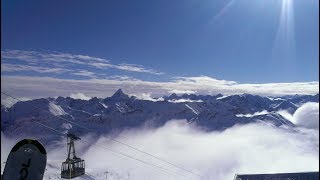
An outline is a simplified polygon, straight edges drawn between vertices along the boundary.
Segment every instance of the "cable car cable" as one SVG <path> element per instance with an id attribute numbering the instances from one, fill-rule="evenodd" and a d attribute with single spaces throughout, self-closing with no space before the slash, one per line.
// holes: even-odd
<path id="1" fill-rule="evenodd" d="M 162 167 L 142 160 L 126 154 L 122 152 L 118 152 L 111 149 L 107 147 L 101 145 L 93 144 L 93 146 L 96 146 L 107 150 L 114 153 L 119 154 L 123 156 L 127 157 L 142 163 L 153 167 L 158 169 L 168 174 L 174 175 L 178 175 L 186 178 L 191 179 L 191 178 L 182 174 L 174 172 Z M 61 134 L 65 136 L 67 136 L 67 134 L 61 132 L 53 128 L 36 121 L 33 121 L 33 122 L 53 131 L 57 133 Z M 0 92 L 2 93 L 17 100 L 21 102 L 23 102 L 20 100 L 19 99 L 7 94 L 8 93 Z M 86 143 L 90 143 L 89 142 L 81 139 L 79 140 L 82 141 Z M 41 109 L 37 107 L 35 107 L 38 109 Z M 54 116 L 57 117 L 59 118 L 59 116 Z M 54 107 L 53 110 L 55 110 Z M 46 109 L 45 111 L 47 111 Z"/>
<path id="2" fill-rule="evenodd" d="M 197 176 L 202 177 L 202 176 L 198 174 L 186 169 L 168 161 L 161 158 L 153 155 L 144 151 L 134 147 L 126 143 L 120 141 L 116 139 L 111 138 L 107 138 L 113 141 L 123 145 L 140 152 L 150 156 L 164 162 L 173 166 L 177 168 L 190 173 Z M 69 120 L 61 117 L 59 116 L 54 116 L 60 119 L 76 125 L 79 127 L 83 128 L 89 131 L 91 131 L 92 130 L 79 124 Z M 18 101 L 23 102 L 20 99 L 16 98 L 13 96 L 1 91 L 1 93 L 14 99 Z M 51 106 L 50 101 L 46 99 L 49 103 L 48 105 L 55 111 L 57 112 L 56 109 Z M 82 112 L 84 111 L 76 110 L 87 114 L 90 114 L 92 117 L 93 115 L 87 112 Z M 76 109 L 70 108 L 71 110 L 75 110 Z M 35 108 L 39 109 L 41 108 L 37 107 Z"/>
<path id="3" fill-rule="evenodd" d="M 105 149 L 113 153 L 119 154 L 121 155 L 129 158 L 140 162 L 147 165 L 152 166 L 152 167 L 160 169 L 165 172 L 172 175 L 177 175 L 182 176 L 186 178 L 191 179 L 190 177 L 186 176 L 185 175 L 170 171 L 169 170 L 157 165 L 142 160 L 126 154 L 122 152 L 118 152 L 107 147 L 101 145 L 93 144 L 92 145 L 94 146 Z M 65 133 L 63 133 L 53 128 L 38 122 L 34 122 L 36 123 L 55 132 L 61 134 L 65 136 L 67 136 L 67 134 Z M 85 143 L 89 143 L 91 142 L 82 139 L 78 140 L 81 141 Z"/>
<path id="4" fill-rule="evenodd" d="M 163 159 L 157 156 L 153 155 L 149 153 L 139 149 L 128 144 L 120 141 L 114 138 L 108 138 L 108 139 L 120 144 L 128 147 L 142 153 L 152 157 L 166 163 L 179 169 L 190 173 L 197 176 L 202 177 L 202 176 L 197 173 L 193 172 L 190 170 L 184 168 L 180 166 Z M 76 111 L 81 112 L 87 114 L 88 114 L 93 117 L 94 117 L 94 115 L 90 113 L 83 111 L 68 107 L 64 106 L 61 106 L 69 109 L 72 111 Z"/>

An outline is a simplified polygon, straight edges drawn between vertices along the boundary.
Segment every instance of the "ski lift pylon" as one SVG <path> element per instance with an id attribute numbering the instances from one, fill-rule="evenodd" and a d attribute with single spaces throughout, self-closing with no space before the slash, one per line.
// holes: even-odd
<path id="1" fill-rule="evenodd" d="M 85 174 L 85 161 L 80 158 L 76 157 L 74 142 L 74 141 L 79 140 L 81 139 L 73 134 L 69 133 L 67 135 L 67 140 L 68 156 L 66 160 L 67 161 L 62 162 L 61 171 L 61 178 L 70 179 L 80 176 L 84 174 Z M 71 156 L 72 154 L 72 158 Z"/>

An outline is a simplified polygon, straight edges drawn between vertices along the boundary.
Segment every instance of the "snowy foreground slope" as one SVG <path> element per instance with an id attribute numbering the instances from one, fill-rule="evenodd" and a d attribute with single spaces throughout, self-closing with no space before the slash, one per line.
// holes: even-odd
<path id="1" fill-rule="evenodd" d="M 247 94 L 226 96 L 221 95 L 209 96 L 187 94 L 179 96 L 175 94 L 154 101 L 137 99 L 129 96 L 118 90 L 112 97 L 83 100 L 60 97 L 56 98 L 38 99 L 17 103 L 10 107 L 1 106 L 1 141 L 7 149 L 1 149 L 6 154 L 17 140 L 23 138 L 36 138 L 44 144 L 48 152 L 48 161 L 45 179 L 60 179 L 59 171 L 61 163 L 66 157 L 66 149 L 65 140 L 62 136 L 35 123 L 39 122 L 62 132 L 73 132 L 89 143 L 78 142 L 76 146 L 78 155 L 86 160 L 86 175 L 75 179 L 107 179 L 186 179 L 182 177 L 166 175 L 162 172 L 126 158 L 120 158 L 104 149 L 100 149 L 93 145 L 100 145 L 161 166 L 194 179 L 203 179 L 170 166 L 165 163 L 146 156 L 120 144 L 110 141 L 110 138 L 116 138 L 133 146 L 168 160 L 199 173 L 209 179 L 232 179 L 235 173 L 266 173 L 271 172 L 310 171 L 319 170 L 318 161 L 319 143 L 318 130 L 305 129 L 295 126 L 287 115 L 295 113 L 304 104 L 308 102 L 319 102 L 319 95 L 302 95 L 278 97 L 265 97 Z"/>

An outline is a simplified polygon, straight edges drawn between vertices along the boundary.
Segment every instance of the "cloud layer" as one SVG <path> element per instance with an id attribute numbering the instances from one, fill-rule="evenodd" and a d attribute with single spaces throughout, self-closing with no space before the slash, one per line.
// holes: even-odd
<path id="1" fill-rule="evenodd" d="M 307 128 L 312 129 L 319 129 L 319 103 L 311 102 L 309 102 L 304 104 L 295 111 L 294 114 L 291 114 L 284 110 L 279 111 L 278 113 L 280 114 L 288 120 L 298 126 Z"/>
<path id="2" fill-rule="evenodd" d="M 70 97 L 74 99 L 89 100 L 92 98 L 90 97 L 89 97 L 82 93 L 74 93 L 76 94 L 71 94 Z"/>
<path id="3" fill-rule="evenodd" d="M 218 180 L 228 179 L 232 179 L 236 173 L 272 173 L 289 172 L 318 171 L 319 167 L 319 158 L 318 154 L 319 148 L 319 144 L 314 140 L 319 138 L 315 131 L 304 133 L 291 133 L 284 130 L 275 129 L 259 124 L 254 124 L 232 128 L 220 133 L 216 132 L 209 133 L 205 133 L 187 125 L 186 121 L 171 121 L 163 127 L 156 130 L 148 130 L 130 131 L 122 133 L 118 138 L 122 141 L 130 144 L 141 149 L 170 161 L 203 176 L 206 179 Z M 131 179 L 142 179 L 149 177 L 152 179 L 186 179 L 179 176 L 166 175 L 162 172 L 149 167 L 144 166 L 133 160 L 120 158 L 109 152 L 104 149 L 100 149 L 96 147 L 90 147 L 82 156 L 86 159 L 90 174 L 97 176 L 107 170 L 111 173 L 109 178 L 119 176 L 123 179 L 129 174 Z M 193 179 L 201 179 L 196 176 L 173 167 L 114 143 L 110 143 L 107 138 L 102 138 L 95 143 L 104 145 L 120 152 L 124 152 L 132 156 L 168 169 L 172 172 L 185 175 Z M 100 179 L 104 179 L 103 175 Z"/>
<path id="4" fill-rule="evenodd" d="M 311 102 L 304 104 L 295 112 L 293 116 L 296 124 L 307 128 L 318 129 L 319 129 L 319 103 L 316 103 Z"/>
<path id="5" fill-rule="evenodd" d="M 13 95 L 20 97 L 32 98 L 62 96 L 69 96 L 70 94 L 83 93 L 91 97 L 95 96 L 100 97 L 104 97 L 111 96 L 117 89 L 122 88 L 127 94 L 134 94 L 140 97 L 146 97 L 145 94 L 150 94 L 150 97 L 157 97 L 174 93 L 180 94 L 187 93 L 205 94 L 203 95 L 221 93 L 225 95 L 248 93 L 253 94 L 274 96 L 300 94 L 315 94 L 319 92 L 319 82 L 266 83 L 264 84 L 242 83 L 205 76 L 179 77 L 171 77 L 162 79 L 162 81 L 146 80 L 144 76 L 137 78 L 125 73 L 130 72 L 161 76 L 165 73 L 146 68 L 140 65 L 122 63 L 120 64 L 113 64 L 107 59 L 83 55 L 79 55 L 57 52 L 47 52 L 12 50 L 2 50 L 1 55 L 2 59 L 1 64 L 1 84 L 4 90 Z"/>
<path id="6" fill-rule="evenodd" d="M 24 97 L 33 98 L 42 97 L 69 96 L 70 94 L 83 93 L 91 97 L 104 97 L 111 96 L 117 89 L 121 88 L 128 94 L 134 94 L 143 97 L 143 94 L 149 94 L 153 97 L 167 95 L 172 92 L 197 92 L 197 94 L 216 94 L 221 93 L 225 95 L 247 93 L 252 94 L 274 96 L 302 94 L 315 94 L 319 92 L 319 83 L 317 82 L 276 83 L 260 84 L 241 84 L 233 81 L 219 80 L 207 76 L 193 77 L 182 77 L 173 79 L 169 81 L 163 82 L 146 81 L 132 78 L 125 76 L 115 76 L 103 79 L 96 79 L 96 78 L 84 80 L 67 79 L 63 79 L 48 77 L 13 76 L 12 76 L 1 76 L 1 84 L 4 91 L 18 97 Z"/>
<path id="7" fill-rule="evenodd" d="M 128 143 L 133 146 L 190 170 L 204 177 L 204 179 L 217 180 L 232 179 L 236 173 L 273 173 L 294 172 L 319 171 L 319 139 L 318 130 L 306 130 L 302 128 L 291 131 L 275 128 L 261 124 L 252 124 L 232 127 L 222 132 L 215 132 L 207 133 L 190 126 L 183 120 L 170 121 L 162 127 L 156 130 L 148 129 L 130 130 L 122 133 L 117 137 L 120 141 Z M 171 171 L 170 172 L 184 175 L 196 180 L 201 178 L 196 176 L 138 152 L 126 147 L 108 140 L 108 137 L 102 137 L 98 140 L 90 136 L 81 138 L 92 144 L 88 147 L 87 143 L 76 143 L 77 151 L 78 155 L 86 160 L 87 173 L 95 177 L 95 179 L 105 179 L 104 172 L 108 171 L 109 179 L 149 179 L 185 179 L 184 177 L 171 175 L 133 160 L 92 145 L 93 144 L 110 148 L 115 151 L 125 153 L 139 159 L 162 167 Z M 52 149 L 48 149 L 48 163 L 47 170 L 45 175 L 46 179 L 58 177 L 61 163 L 66 157 L 65 141 L 59 143 Z M 13 143 L 1 134 L 1 143 L 6 143 L 6 146 L 1 146 L 1 157 L 6 157 Z"/>

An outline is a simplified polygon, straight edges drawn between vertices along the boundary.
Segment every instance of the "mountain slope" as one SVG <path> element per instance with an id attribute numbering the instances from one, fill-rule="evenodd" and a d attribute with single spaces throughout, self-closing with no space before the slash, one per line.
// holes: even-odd
<path id="1" fill-rule="evenodd" d="M 277 126 L 287 125 L 288 126 L 295 126 L 276 112 L 279 110 L 286 110 L 292 113 L 302 104 L 308 101 L 319 102 L 319 95 L 311 96 L 295 96 L 270 98 L 247 94 L 239 95 L 235 95 L 224 97 L 220 94 L 216 96 L 190 95 L 184 95 L 180 96 L 173 94 L 168 97 L 164 97 L 164 101 L 153 101 L 141 100 L 134 97 L 130 97 L 124 93 L 120 88 L 113 96 L 104 99 L 98 98 L 93 98 L 89 100 L 85 100 L 73 99 L 69 97 L 64 97 L 30 100 L 32 101 L 18 102 L 9 108 L 1 107 L 1 129 L 5 134 L 13 136 L 19 135 L 23 136 L 30 135 L 38 136 L 51 139 L 51 132 L 35 123 L 36 121 L 54 128 L 63 132 L 70 131 L 80 134 L 78 135 L 89 133 L 87 129 L 79 127 L 80 126 L 91 129 L 90 133 L 101 134 L 106 134 L 112 132 L 119 132 L 127 128 L 148 127 L 155 128 L 163 125 L 168 121 L 172 119 L 186 119 L 190 124 L 194 124 L 209 131 L 216 130 L 222 130 L 237 124 L 243 124 L 252 122 L 261 121 Z M 239 116 L 239 114 L 252 114 L 266 110 L 267 113 L 258 115 L 244 116 Z M 173 100 L 190 99 L 186 102 L 172 101 Z"/>

